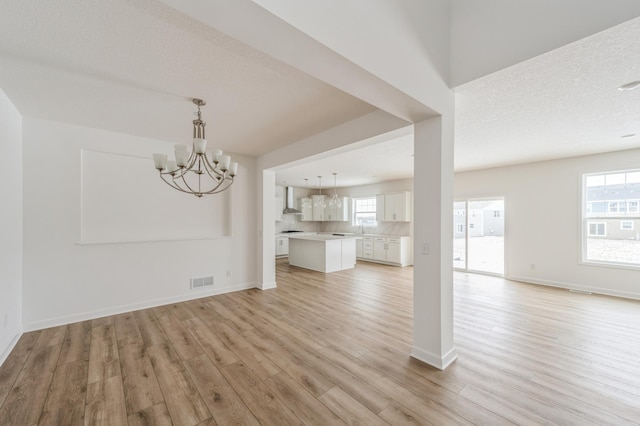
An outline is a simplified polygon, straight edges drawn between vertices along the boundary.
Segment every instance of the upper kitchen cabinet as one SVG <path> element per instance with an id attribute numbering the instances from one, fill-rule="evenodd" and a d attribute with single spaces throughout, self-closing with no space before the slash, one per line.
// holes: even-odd
<path id="1" fill-rule="evenodd" d="M 330 196 L 324 199 L 326 204 L 324 218 L 325 221 L 349 221 L 349 197 L 337 197 L 340 201 L 340 206 L 332 206 L 330 202 Z"/>
<path id="2" fill-rule="evenodd" d="M 300 217 L 300 221 L 313 221 L 313 202 L 311 198 L 307 197 L 303 198 L 298 198 L 298 208 L 302 213 Z"/>
<path id="3" fill-rule="evenodd" d="M 325 221 L 325 208 L 328 201 L 324 195 L 312 195 L 312 213 L 313 221 Z"/>
<path id="4" fill-rule="evenodd" d="M 407 222 L 411 221 L 411 192 L 398 192 L 400 193 L 380 194 L 376 196 L 376 220 L 380 222 Z"/>
<path id="5" fill-rule="evenodd" d="M 311 206 L 306 208 L 301 207 L 303 198 L 298 199 L 299 207 L 302 213 L 301 221 L 349 221 L 349 197 L 339 197 L 341 203 L 340 207 L 330 205 L 330 197 L 325 195 L 311 195 Z"/>

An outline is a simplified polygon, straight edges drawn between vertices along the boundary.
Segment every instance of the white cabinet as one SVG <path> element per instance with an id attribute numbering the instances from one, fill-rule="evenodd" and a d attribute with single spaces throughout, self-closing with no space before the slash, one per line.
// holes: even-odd
<path id="1" fill-rule="evenodd" d="M 362 254 L 357 257 L 364 260 L 403 266 L 411 264 L 410 257 L 410 237 L 370 236 L 364 236 L 363 242 Z"/>
<path id="2" fill-rule="evenodd" d="M 326 197 L 325 200 L 326 205 L 324 215 L 324 221 L 349 221 L 349 197 L 339 197 L 340 202 L 340 206 L 335 206 L 330 205 L 330 197 Z"/>
<path id="3" fill-rule="evenodd" d="M 325 208 L 327 204 L 326 196 L 322 195 L 312 195 L 312 201 L 313 205 L 312 208 L 312 216 L 314 221 L 325 221 Z"/>
<path id="4" fill-rule="evenodd" d="M 373 259 L 380 261 L 386 261 L 386 251 L 387 247 L 386 238 L 382 237 L 375 237 L 374 240 Z"/>
<path id="5" fill-rule="evenodd" d="M 298 208 L 302 213 L 300 217 L 300 221 L 313 221 L 313 202 L 311 198 L 298 198 Z"/>
<path id="6" fill-rule="evenodd" d="M 402 264 L 404 263 L 402 255 L 404 252 L 408 252 L 408 250 L 401 250 L 401 244 L 399 239 L 393 238 L 387 238 L 386 261 L 391 263 L 395 263 Z M 397 242 L 393 240 L 398 240 Z"/>
<path id="7" fill-rule="evenodd" d="M 398 192 L 400 193 L 382 194 L 376 195 L 376 220 L 380 222 L 407 222 L 411 221 L 411 194 L 408 192 Z"/>
<path id="8" fill-rule="evenodd" d="M 360 239 L 356 240 L 356 258 L 362 258 L 363 256 L 363 239 Z"/>
<path id="9" fill-rule="evenodd" d="M 274 211 L 275 221 L 283 221 L 284 197 L 284 187 L 276 186 Z"/>
<path id="10" fill-rule="evenodd" d="M 374 238 L 371 236 L 365 236 L 362 240 L 363 244 L 363 248 L 362 257 L 364 259 L 373 259 L 374 247 Z"/>
<path id="11" fill-rule="evenodd" d="M 287 256 L 289 253 L 289 238 L 287 237 L 276 237 L 275 244 L 276 244 L 276 248 L 275 255 L 278 256 Z"/>
<path id="12" fill-rule="evenodd" d="M 330 205 L 330 197 L 323 195 L 311 195 L 312 207 L 312 219 L 308 220 L 319 221 L 349 221 L 349 197 L 339 197 L 341 202 L 340 207 Z M 301 220 L 307 220 L 306 218 Z"/>

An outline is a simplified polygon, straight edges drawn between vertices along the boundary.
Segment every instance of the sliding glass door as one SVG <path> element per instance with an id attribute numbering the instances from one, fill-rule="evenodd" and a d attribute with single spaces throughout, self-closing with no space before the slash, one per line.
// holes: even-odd
<path id="1" fill-rule="evenodd" d="M 455 202 L 453 211 L 454 217 L 453 223 L 454 227 L 453 232 L 454 241 L 453 266 L 456 269 L 502 275 L 504 274 L 504 250 L 505 220 L 504 199 L 500 198 L 490 199 L 459 201 Z"/>

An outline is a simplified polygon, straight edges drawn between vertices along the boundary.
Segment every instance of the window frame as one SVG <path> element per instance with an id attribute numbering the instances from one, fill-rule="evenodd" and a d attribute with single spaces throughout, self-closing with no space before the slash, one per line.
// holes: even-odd
<path id="1" fill-rule="evenodd" d="M 637 177 L 640 172 L 640 167 L 622 170 L 609 170 L 580 172 L 579 177 L 580 205 L 578 211 L 580 215 L 579 221 L 581 241 L 580 256 L 578 263 L 583 265 L 636 270 L 640 269 L 640 260 L 633 255 L 628 257 L 615 257 L 599 251 L 590 244 L 605 244 L 616 244 L 616 240 L 622 243 L 628 240 L 619 233 L 633 230 L 635 220 L 640 220 L 640 200 L 635 190 L 640 184 Z M 612 188 L 607 188 L 608 175 L 624 174 L 625 178 L 623 186 L 627 198 L 623 198 L 616 200 L 606 200 L 606 195 Z M 603 224 L 604 234 L 596 233 L 592 235 L 590 225 L 595 223 Z M 604 211 L 594 211 L 593 206 L 595 202 L 607 202 Z M 622 222 L 632 222 L 632 229 L 622 229 Z M 598 192 L 592 192 L 594 187 L 600 187 L 605 198 L 603 200 Z M 594 243 L 594 240 L 611 240 L 610 242 L 602 241 L 598 243 Z M 622 185 L 620 182 L 613 182 L 608 185 Z M 590 186 L 586 185 L 591 177 L 593 182 Z M 601 183 L 597 183 L 598 177 L 602 177 Z M 590 199 L 586 198 L 590 195 Z"/>
<path id="2" fill-rule="evenodd" d="M 352 197 L 352 206 L 351 225 L 360 227 L 362 225 L 357 221 L 358 217 L 358 213 L 364 213 L 373 214 L 373 217 L 376 217 L 377 206 L 376 203 L 376 196 L 356 197 Z M 368 201 L 372 200 L 375 208 L 373 210 L 361 211 L 357 210 L 357 205 L 359 200 L 368 200 Z M 369 228 L 377 227 L 378 223 L 375 219 L 372 224 L 363 226 Z"/>
<path id="3" fill-rule="evenodd" d="M 621 220 L 620 223 L 620 230 L 625 231 L 630 231 L 634 230 L 634 221 L 632 220 Z M 623 226 L 626 224 L 628 224 L 631 226 L 627 227 Z"/>

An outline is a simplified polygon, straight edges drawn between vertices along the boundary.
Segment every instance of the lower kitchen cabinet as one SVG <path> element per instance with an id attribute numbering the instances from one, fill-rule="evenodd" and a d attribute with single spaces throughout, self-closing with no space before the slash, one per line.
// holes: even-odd
<path id="1" fill-rule="evenodd" d="M 362 240 L 362 253 L 357 253 L 357 257 L 362 260 L 402 266 L 406 266 L 411 264 L 410 248 L 410 237 L 370 236 L 365 236 Z"/>
<path id="2" fill-rule="evenodd" d="M 276 247 L 275 248 L 275 253 L 276 257 L 281 256 L 288 256 L 289 252 L 289 241 L 288 237 L 277 237 L 275 240 Z"/>

